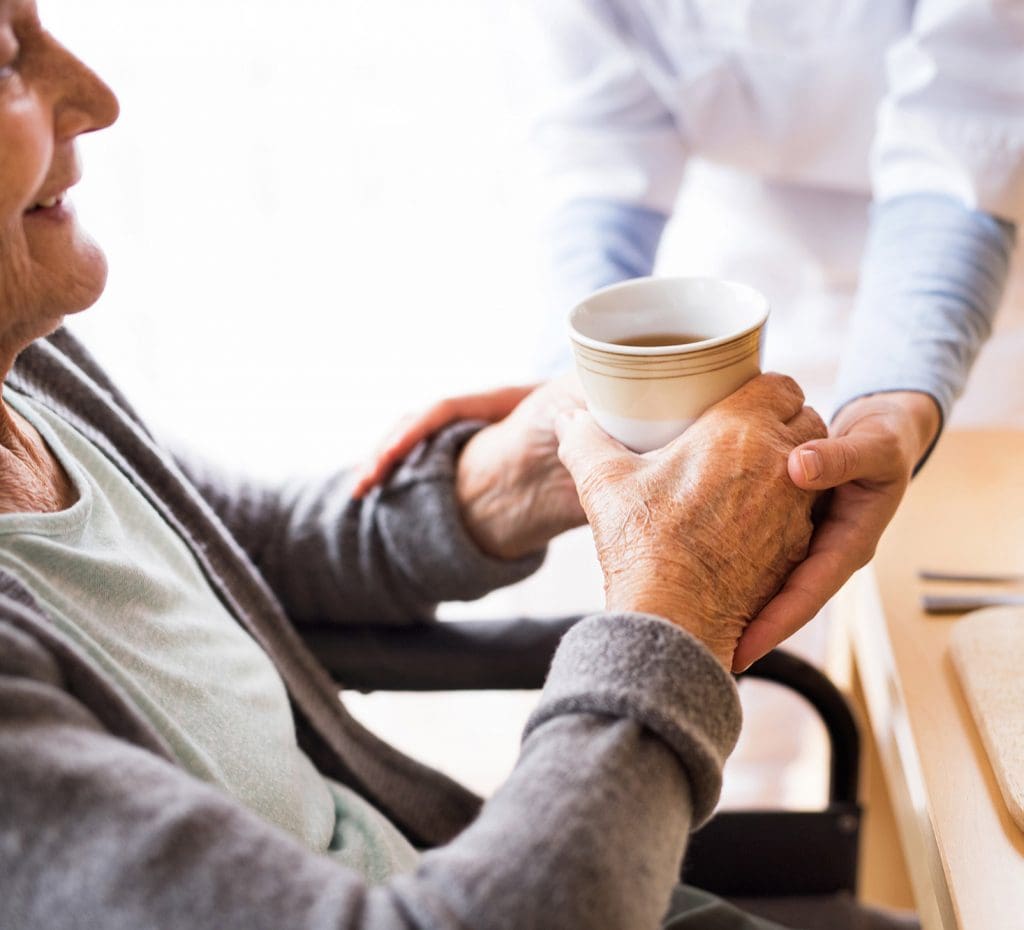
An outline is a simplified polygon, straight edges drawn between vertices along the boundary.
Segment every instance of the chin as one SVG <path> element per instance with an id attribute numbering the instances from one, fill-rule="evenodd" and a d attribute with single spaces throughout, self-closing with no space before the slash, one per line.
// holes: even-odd
<path id="1" fill-rule="evenodd" d="M 107 258 L 101 248 L 87 235 L 81 233 L 76 236 L 71 249 L 63 251 L 60 261 L 45 262 L 53 271 L 46 275 L 47 283 L 43 311 L 48 320 L 54 321 L 50 331 L 57 328 L 64 316 L 82 312 L 95 304 L 105 289 L 108 272 Z"/>
<path id="2" fill-rule="evenodd" d="M 90 245 L 92 252 L 88 266 L 77 280 L 70 290 L 68 307 L 64 310 L 64 314 L 72 314 L 81 312 L 91 307 L 98 301 L 105 289 L 108 275 L 108 266 L 105 254 L 99 247 L 90 241 Z"/>

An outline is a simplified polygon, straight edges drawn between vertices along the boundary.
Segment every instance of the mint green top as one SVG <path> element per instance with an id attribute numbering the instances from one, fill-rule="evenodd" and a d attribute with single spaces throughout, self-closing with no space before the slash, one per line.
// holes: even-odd
<path id="1" fill-rule="evenodd" d="M 37 429 L 70 477 L 77 492 L 77 502 L 60 513 L 0 514 L 0 566 L 24 582 L 60 629 L 75 640 L 114 679 L 170 745 L 181 764 L 196 777 L 217 786 L 312 849 L 332 855 L 376 882 L 414 867 L 418 854 L 384 816 L 355 793 L 322 777 L 298 745 L 286 689 L 271 660 L 219 601 L 184 542 L 114 464 L 79 432 L 43 406 L 6 388 L 5 399 Z"/>

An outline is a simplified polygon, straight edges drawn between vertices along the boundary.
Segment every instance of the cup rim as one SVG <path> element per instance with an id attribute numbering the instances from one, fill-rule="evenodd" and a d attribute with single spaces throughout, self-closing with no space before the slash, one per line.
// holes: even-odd
<path id="1" fill-rule="evenodd" d="M 575 305 L 568 315 L 567 326 L 570 340 L 580 345 L 617 355 L 632 356 L 654 356 L 687 354 L 722 345 L 746 336 L 762 327 L 767 320 L 770 310 L 769 301 L 761 292 L 749 285 L 729 279 L 710 276 L 656 276 L 652 275 L 633 278 L 603 287 L 591 293 Z M 582 307 L 594 298 L 618 291 L 634 288 L 638 285 L 655 281 L 669 284 L 709 282 L 736 290 L 754 298 L 761 305 L 758 319 L 747 327 L 732 333 L 695 342 L 664 346 L 626 346 L 594 339 L 579 332 L 575 326 L 575 316 Z"/>

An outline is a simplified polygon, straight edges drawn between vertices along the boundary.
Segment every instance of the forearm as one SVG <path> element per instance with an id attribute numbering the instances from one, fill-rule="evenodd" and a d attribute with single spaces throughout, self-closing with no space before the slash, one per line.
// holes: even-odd
<path id="1" fill-rule="evenodd" d="M 693 819 L 687 777 L 669 747 L 633 721 L 577 713 L 548 722 L 524 743 L 522 762 L 505 785 L 487 805 L 486 813 L 452 844 L 424 857 L 421 874 L 434 879 L 443 890 L 446 908 L 459 916 L 458 926 L 517 930 L 521 927 L 558 929 L 581 926 L 595 930 L 654 930 L 665 911 L 672 886 L 676 884 Z M 532 827 L 542 820 L 552 827 L 539 833 Z"/>
<path id="2" fill-rule="evenodd" d="M 837 398 L 839 411 L 856 398 L 886 392 L 914 392 L 932 398 L 944 423 L 957 396 L 962 392 L 974 360 L 990 331 L 1004 288 L 1015 235 L 1014 228 L 980 212 L 969 210 L 950 198 L 916 194 L 875 206 L 851 328 L 838 379 Z M 926 427 L 927 412 L 920 423 Z"/>
<path id="3" fill-rule="evenodd" d="M 578 291 L 581 297 L 598 288 L 618 281 L 651 274 L 658 247 L 668 216 L 660 211 L 633 204 L 594 199 L 573 201 L 564 205 L 551 219 L 548 230 L 551 252 L 551 263 L 559 289 Z"/>
<path id="4" fill-rule="evenodd" d="M 453 844 L 425 857 L 421 874 L 448 875 L 441 884 L 446 905 L 467 927 L 567 928 L 654 930 L 664 912 L 671 888 L 677 881 L 689 830 L 708 819 L 718 798 L 722 766 L 739 732 L 738 702 L 732 680 L 698 641 L 665 620 L 638 614 L 603 614 L 584 620 L 566 635 L 556 655 L 539 705 L 528 723 L 520 760 L 508 781 L 485 806 L 482 815 Z"/>
<path id="5" fill-rule="evenodd" d="M 273 489 L 231 479 L 191 464 L 185 468 L 230 532 L 245 549 L 294 622 L 403 623 L 430 616 L 440 601 L 476 599 L 496 588 L 518 581 L 536 569 L 543 559 L 543 551 L 518 560 L 501 560 L 484 554 L 467 534 L 454 491 L 456 458 L 465 442 L 479 427 L 471 424 L 458 424 L 444 430 L 414 451 L 385 484 L 358 501 L 351 497 L 351 476 L 343 472 L 319 481 L 307 481 Z"/>
<path id="6" fill-rule="evenodd" d="M 224 928 L 334 928 L 338 930 L 400 930 L 410 928 L 504 930 L 588 927 L 594 930 L 655 930 L 677 875 L 690 823 L 706 820 L 717 798 L 723 761 L 735 742 L 739 722 L 736 692 L 730 678 L 697 641 L 655 617 L 602 615 L 579 624 L 562 642 L 514 773 L 473 825 L 449 845 L 426 855 L 416 872 L 371 889 L 357 875 L 304 848 L 226 797 L 158 758 L 106 732 L 90 711 L 61 689 L 54 661 L 22 637 L 5 638 L 0 683 L 0 832 L 14 839 L 0 855 L 0 924 L 61 929 L 82 926 Z"/>

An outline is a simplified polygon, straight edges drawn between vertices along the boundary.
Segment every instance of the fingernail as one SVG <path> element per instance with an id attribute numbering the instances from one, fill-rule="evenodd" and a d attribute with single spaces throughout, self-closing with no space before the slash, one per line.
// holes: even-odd
<path id="1" fill-rule="evenodd" d="M 805 450 L 800 452 L 799 456 L 802 469 L 806 480 L 813 481 L 821 477 L 823 470 L 821 457 L 819 452 L 815 450 Z"/>

